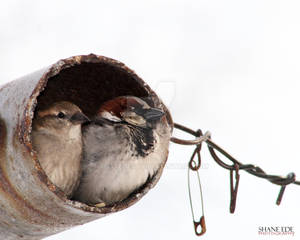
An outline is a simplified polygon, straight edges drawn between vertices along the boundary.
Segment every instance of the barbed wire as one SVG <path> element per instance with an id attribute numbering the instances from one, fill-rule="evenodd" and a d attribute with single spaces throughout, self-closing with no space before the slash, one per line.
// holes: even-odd
<path id="1" fill-rule="evenodd" d="M 285 189 L 287 185 L 292 184 L 300 185 L 300 181 L 296 181 L 296 175 L 292 172 L 285 177 L 274 175 L 267 174 L 264 170 L 259 167 L 252 164 L 244 164 L 240 162 L 211 140 L 211 135 L 208 131 L 204 135 L 200 129 L 196 131 L 179 124 L 174 123 L 175 128 L 190 134 L 197 138 L 191 140 L 187 140 L 181 139 L 174 137 L 171 138 L 171 141 L 177 144 L 186 145 L 197 145 L 192 155 L 188 165 L 189 166 L 188 170 L 197 171 L 197 175 L 200 187 L 201 189 L 200 178 L 198 171 L 201 166 L 201 155 L 200 155 L 202 143 L 204 142 L 207 144 L 210 154 L 217 164 L 223 168 L 229 170 L 230 176 L 230 213 L 234 213 L 235 209 L 240 176 L 238 171 L 243 170 L 254 176 L 265 179 L 269 181 L 274 184 L 281 186 L 276 202 L 277 205 L 280 205 Z M 191 197 L 190 188 L 189 172 L 188 173 L 188 183 L 190 202 L 194 224 L 195 232 L 199 236 L 205 233 L 206 228 L 204 218 L 202 197 L 201 196 L 202 206 L 202 215 L 199 221 L 195 219 L 193 210 Z M 233 163 L 230 165 L 221 160 L 217 155 L 216 151 L 221 154 Z M 201 226 L 202 228 L 200 233 L 198 227 Z"/>

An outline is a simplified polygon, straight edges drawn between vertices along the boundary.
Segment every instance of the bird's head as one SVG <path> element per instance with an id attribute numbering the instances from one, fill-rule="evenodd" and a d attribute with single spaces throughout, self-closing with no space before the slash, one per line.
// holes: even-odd
<path id="1" fill-rule="evenodd" d="M 61 101 L 53 104 L 49 107 L 45 109 L 38 111 L 34 119 L 33 124 L 33 128 L 44 128 L 48 129 L 59 130 L 58 131 L 62 129 L 67 130 L 75 126 L 79 126 L 84 123 L 89 121 L 89 118 L 83 113 L 79 107 L 74 104 L 70 102 L 65 101 Z"/>
<path id="2" fill-rule="evenodd" d="M 115 98 L 104 103 L 100 108 L 97 114 L 97 116 L 105 119 L 111 122 L 120 123 L 126 123 L 135 126 L 145 128 L 149 127 L 153 128 L 155 125 L 165 114 L 162 110 L 155 108 L 150 107 L 145 101 L 137 97 L 131 96 L 122 96 Z"/>

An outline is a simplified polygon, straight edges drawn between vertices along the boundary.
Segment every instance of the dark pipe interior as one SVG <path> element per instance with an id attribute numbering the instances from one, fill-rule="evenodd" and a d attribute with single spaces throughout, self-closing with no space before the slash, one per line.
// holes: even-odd
<path id="1" fill-rule="evenodd" d="M 57 101 L 63 101 L 63 100 L 72 102 L 79 106 L 87 116 L 92 117 L 103 102 L 118 96 L 127 95 L 133 95 L 139 97 L 147 97 L 148 94 L 145 88 L 135 79 L 135 75 L 129 73 L 122 69 L 107 63 L 84 63 L 86 62 L 64 69 L 56 75 L 50 78 L 45 89 L 38 98 L 37 109 L 44 108 Z M 150 101 L 149 105 L 154 105 Z"/>

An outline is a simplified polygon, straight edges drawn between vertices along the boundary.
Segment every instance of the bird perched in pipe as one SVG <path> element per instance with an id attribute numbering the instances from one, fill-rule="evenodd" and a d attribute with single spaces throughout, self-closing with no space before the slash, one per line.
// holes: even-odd
<path id="1" fill-rule="evenodd" d="M 93 121 L 83 126 L 83 145 L 82 176 L 79 186 L 74 195 L 74 199 L 92 205 L 100 206 L 109 205 L 125 199 L 133 192 L 141 187 L 150 178 L 154 175 L 166 158 L 168 150 L 171 131 L 167 123 L 165 112 L 160 109 L 150 107 L 145 101 L 140 98 L 129 96 L 121 96 L 106 102 L 101 106 Z"/>
<path id="2" fill-rule="evenodd" d="M 61 189 L 69 197 L 71 197 L 75 189 L 77 188 L 81 174 L 80 162 L 82 157 L 82 136 L 81 125 L 90 120 L 82 112 L 80 108 L 72 103 L 64 101 L 60 102 L 56 102 L 46 109 L 40 110 L 36 113 L 33 121 L 32 138 L 33 149 L 36 151 L 38 159 L 43 169 L 51 182 Z"/>

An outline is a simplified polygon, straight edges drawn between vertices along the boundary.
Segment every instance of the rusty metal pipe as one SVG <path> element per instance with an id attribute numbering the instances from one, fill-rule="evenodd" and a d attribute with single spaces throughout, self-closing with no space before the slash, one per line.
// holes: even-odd
<path id="1" fill-rule="evenodd" d="M 164 164 L 160 168 L 156 175 L 151 179 L 139 190 L 122 202 L 110 207 L 99 208 L 88 206 L 82 203 L 67 199 L 64 193 L 54 186 L 46 176 L 40 165 L 31 143 L 31 126 L 35 110 L 56 101 L 65 100 L 73 102 L 79 106 L 88 116 L 92 116 L 101 103 L 116 96 L 125 95 L 134 95 L 140 97 L 146 97 L 150 100 L 149 104 L 167 111 L 168 124 L 173 127 L 171 116 L 166 107 L 148 85 L 131 70 L 123 64 L 115 60 L 101 56 L 91 54 L 84 56 L 77 56 L 62 60 L 48 67 L 2 86 L 0 90 L 0 227 L 0 239 L 12 239 L 33 240 L 43 238 L 65 230 L 77 225 L 86 223 L 124 209 L 135 203 L 145 195 L 157 182 L 161 176 Z"/>

